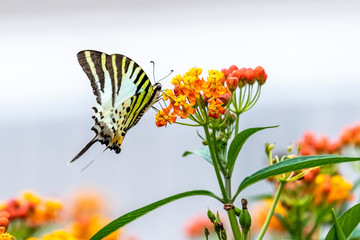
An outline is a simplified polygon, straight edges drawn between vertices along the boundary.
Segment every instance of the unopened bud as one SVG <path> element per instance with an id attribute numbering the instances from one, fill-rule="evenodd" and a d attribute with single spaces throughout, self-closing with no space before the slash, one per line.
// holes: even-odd
<path id="1" fill-rule="evenodd" d="M 251 222 L 251 217 L 248 211 L 247 206 L 247 201 L 246 199 L 242 199 L 242 205 L 243 209 L 240 214 L 239 218 L 239 222 L 244 232 L 246 233 L 250 230 Z"/>
<path id="2" fill-rule="evenodd" d="M 227 76 L 232 72 L 228 71 L 230 70 L 225 68 L 220 71 L 223 73 L 225 78 L 229 77 Z"/>
<path id="3" fill-rule="evenodd" d="M 255 80 L 255 76 L 254 71 L 252 68 L 248 68 L 244 73 L 244 77 L 245 83 L 252 84 L 254 84 Z"/>
<path id="4" fill-rule="evenodd" d="M 229 90 L 233 92 L 234 91 L 237 89 L 239 81 L 239 78 L 235 77 L 229 77 L 226 79 L 226 83 Z"/>
<path id="5" fill-rule="evenodd" d="M 212 212 L 211 212 L 210 208 L 207 213 L 207 215 L 211 222 L 214 223 L 214 222 L 216 218 L 214 213 Z"/>
<path id="6" fill-rule="evenodd" d="M 207 140 L 204 140 L 203 139 L 202 144 L 206 146 L 207 144 L 208 146 L 208 144 Z"/>
<path id="7" fill-rule="evenodd" d="M 266 81 L 267 77 L 267 74 L 266 74 L 264 69 L 260 66 L 259 66 L 254 69 L 255 81 L 257 81 L 259 85 L 263 85 Z"/>
<path id="8" fill-rule="evenodd" d="M 207 237 L 208 237 L 210 233 L 208 229 L 205 227 L 204 229 L 204 233 L 207 239 Z"/>
<path id="9" fill-rule="evenodd" d="M 230 73 L 236 70 L 238 70 L 238 67 L 235 65 L 233 65 L 229 67 L 229 71 Z"/>
<path id="10" fill-rule="evenodd" d="M 236 207 L 234 207 L 234 211 L 235 215 L 239 217 L 242 210 Z"/>
<path id="11" fill-rule="evenodd" d="M 225 92 L 225 93 L 219 96 L 218 99 L 222 101 L 223 102 L 222 106 L 226 106 L 231 99 L 231 92 Z"/>

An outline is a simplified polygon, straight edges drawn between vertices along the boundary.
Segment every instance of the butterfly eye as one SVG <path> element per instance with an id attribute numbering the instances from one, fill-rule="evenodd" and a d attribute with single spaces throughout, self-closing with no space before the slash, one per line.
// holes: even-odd
<path id="1" fill-rule="evenodd" d="M 157 84 L 156 89 L 156 90 L 160 91 L 162 87 L 161 84 Z"/>

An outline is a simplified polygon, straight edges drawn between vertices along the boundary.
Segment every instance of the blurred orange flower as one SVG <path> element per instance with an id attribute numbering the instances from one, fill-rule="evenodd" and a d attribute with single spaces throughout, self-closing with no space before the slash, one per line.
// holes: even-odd
<path id="1" fill-rule="evenodd" d="M 340 204 L 347 200 L 351 200 L 353 196 L 350 192 L 352 188 L 352 184 L 339 175 L 331 176 L 327 174 L 319 174 L 315 179 L 314 200 L 314 204 L 318 205 L 322 203 L 331 204 Z"/>
<path id="2" fill-rule="evenodd" d="M 206 215 L 198 215 L 188 220 L 186 224 L 185 225 L 185 232 L 186 236 L 191 238 L 202 237 L 204 236 L 204 228 L 207 228 L 210 232 L 214 232 L 214 226 L 213 224 Z"/>
<path id="3" fill-rule="evenodd" d="M 90 239 L 93 235 L 110 222 L 110 220 L 103 216 L 106 214 L 105 205 L 100 193 L 90 190 L 77 193 L 74 200 L 74 204 L 71 216 L 72 220 L 72 224 L 70 226 L 71 232 L 73 236 L 80 240 L 86 240 Z M 116 231 L 105 238 L 105 240 L 114 240 L 118 239 L 120 235 L 120 231 Z"/>
<path id="4" fill-rule="evenodd" d="M 267 216 L 269 211 L 270 211 L 273 201 L 273 199 L 265 199 L 255 206 L 251 212 L 253 212 L 252 219 L 252 223 L 251 229 L 256 232 L 260 231 L 265 222 Z M 268 227 L 268 231 L 273 232 L 281 232 L 285 231 L 285 230 L 280 221 L 274 216 L 272 216 L 271 220 Z M 284 216 L 287 212 L 285 208 L 278 203 L 275 209 L 275 213 Z"/>

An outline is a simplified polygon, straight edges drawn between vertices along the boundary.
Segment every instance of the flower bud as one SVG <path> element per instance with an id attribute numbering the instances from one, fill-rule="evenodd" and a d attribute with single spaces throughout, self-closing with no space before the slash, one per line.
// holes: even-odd
<path id="1" fill-rule="evenodd" d="M 252 84 L 254 84 L 255 80 L 255 74 L 253 69 L 252 68 L 248 68 L 244 73 L 244 79 L 245 83 Z"/>
<path id="2" fill-rule="evenodd" d="M 237 87 L 239 82 L 239 78 L 235 77 L 229 77 L 226 79 L 226 83 L 228 88 L 231 92 L 235 91 Z"/>
<path id="3" fill-rule="evenodd" d="M 247 234 L 247 233 L 250 229 L 251 223 L 251 217 L 248 211 L 247 206 L 247 201 L 246 199 L 242 199 L 243 210 L 241 212 L 239 218 L 239 222 L 241 226 L 244 233 Z"/>
<path id="4" fill-rule="evenodd" d="M 207 213 L 207 215 L 210 220 L 210 221 L 214 223 L 214 222 L 216 218 L 214 213 L 210 211 L 212 210 L 209 209 Z"/>
<path id="5" fill-rule="evenodd" d="M 237 71 L 236 76 L 238 76 L 239 79 L 238 86 L 240 88 L 244 87 L 246 83 L 244 77 L 244 73 L 246 70 L 246 68 L 241 68 L 241 69 Z"/>
<path id="6" fill-rule="evenodd" d="M 234 212 L 236 216 L 240 216 L 242 210 L 236 207 L 234 207 Z"/>
<path id="7" fill-rule="evenodd" d="M 0 227 L 5 227 L 6 228 L 9 224 L 9 218 L 2 216 L 0 216 Z"/>
<path id="8" fill-rule="evenodd" d="M 204 233 L 206 237 L 207 239 L 210 234 L 209 230 L 207 230 L 209 229 L 205 227 L 204 229 Z"/>
<path id="9" fill-rule="evenodd" d="M 264 69 L 260 66 L 259 66 L 254 69 L 255 79 L 258 83 L 259 85 L 263 85 L 266 81 L 267 77 L 267 74 L 266 74 Z"/>
<path id="10" fill-rule="evenodd" d="M 230 73 L 234 71 L 234 70 L 238 70 L 238 67 L 235 65 L 233 65 L 229 67 L 229 71 Z"/>
<path id="11" fill-rule="evenodd" d="M 231 92 L 227 92 L 223 94 L 218 97 L 218 99 L 222 101 L 223 102 L 222 106 L 226 106 L 231 99 Z"/>
<path id="12" fill-rule="evenodd" d="M 220 71 L 223 73 L 225 78 L 229 77 L 227 76 L 232 72 L 228 71 L 230 70 L 225 68 Z"/>

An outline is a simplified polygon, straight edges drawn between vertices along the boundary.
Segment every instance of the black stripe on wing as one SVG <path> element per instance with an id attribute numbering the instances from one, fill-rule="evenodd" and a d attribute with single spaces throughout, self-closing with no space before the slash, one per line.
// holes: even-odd
<path id="1" fill-rule="evenodd" d="M 103 53 L 96 51 L 89 50 L 85 50 L 78 53 L 77 56 L 79 63 L 90 80 L 94 95 L 97 97 L 97 101 L 101 106 L 101 92 L 104 92 L 105 80 L 105 76 L 101 63 L 101 56 Z"/>

